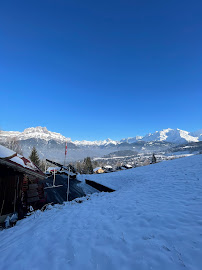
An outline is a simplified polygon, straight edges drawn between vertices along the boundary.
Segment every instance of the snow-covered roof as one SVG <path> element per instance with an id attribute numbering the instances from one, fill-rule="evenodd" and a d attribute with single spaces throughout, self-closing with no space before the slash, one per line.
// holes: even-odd
<path id="1" fill-rule="evenodd" d="M 53 170 L 57 171 L 62 169 L 59 167 L 48 167 L 47 171 L 50 172 L 51 171 L 55 171 Z"/>
<path id="2" fill-rule="evenodd" d="M 112 166 L 108 165 L 107 165 L 103 167 L 107 169 L 112 169 Z"/>
<path id="3" fill-rule="evenodd" d="M 95 172 L 99 170 L 103 168 L 99 167 L 95 167 L 97 168 L 93 169 L 94 173 Z"/>
<path id="4" fill-rule="evenodd" d="M 18 168 L 21 172 L 22 170 L 22 168 L 28 172 L 29 171 L 32 175 L 31 171 L 35 173 L 33 174 L 39 174 L 40 176 L 44 176 L 43 172 L 30 160 L 21 155 L 20 155 L 13 151 L 1 145 L 0 146 L 0 164 L 4 164 L 10 167 L 13 167 Z"/>
<path id="5" fill-rule="evenodd" d="M 68 175 L 69 174 L 71 176 L 76 176 L 76 174 L 70 171 L 69 173 L 69 170 L 63 170 L 61 171 Z"/>
<path id="6" fill-rule="evenodd" d="M 129 168 L 132 168 L 132 165 L 128 164 L 124 165 Z"/>

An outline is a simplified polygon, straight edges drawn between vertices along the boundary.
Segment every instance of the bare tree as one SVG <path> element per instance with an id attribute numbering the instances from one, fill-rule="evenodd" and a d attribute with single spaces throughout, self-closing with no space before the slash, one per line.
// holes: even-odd
<path id="1" fill-rule="evenodd" d="M 76 169 L 78 173 L 82 173 L 82 172 L 83 167 L 82 169 L 83 165 L 81 162 L 77 162 L 76 167 Z"/>
<path id="2" fill-rule="evenodd" d="M 141 164 L 144 166 L 146 166 L 150 164 L 150 160 L 149 159 L 145 159 L 143 163 Z"/>
<path id="3" fill-rule="evenodd" d="M 16 152 L 21 155 L 23 155 L 22 148 L 21 148 L 19 140 L 15 137 L 12 137 L 7 139 L 5 144 L 7 147 L 15 152 Z"/>
<path id="4" fill-rule="evenodd" d="M 46 165 L 46 161 L 45 160 L 41 160 L 40 162 L 40 166 L 39 166 L 42 171 L 45 172 Z"/>

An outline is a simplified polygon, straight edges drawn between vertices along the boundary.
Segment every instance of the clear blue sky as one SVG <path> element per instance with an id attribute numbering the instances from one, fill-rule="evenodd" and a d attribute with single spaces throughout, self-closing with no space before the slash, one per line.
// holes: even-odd
<path id="1" fill-rule="evenodd" d="M 0 3 L 0 128 L 4 130 L 17 130 L 21 131 L 28 127 L 35 126 L 46 126 L 49 130 L 59 132 L 73 139 L 104 139 L 108 137 L 115 139 L 144 134 L 165 128 L 179 128 L 192 131 L 202 128 L 202 1 L 179 0 L 159 1 L 142 0 L 102 1 L 37 0 L 11 1 L 7 0 Z"/>

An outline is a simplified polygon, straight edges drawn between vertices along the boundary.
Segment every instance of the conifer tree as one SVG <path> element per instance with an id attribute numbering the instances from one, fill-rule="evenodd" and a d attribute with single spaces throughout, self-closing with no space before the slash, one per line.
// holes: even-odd
<path id="1" fill-rule="evenodd" d="M 82 172 L 82 167 L 80 162 L 77 162 L 76 167 L 77 172 L 80 173 Z"/>
<path id="2" fill-rule="evenodd" d="M 91 161 L 91 159 L 92 158 L 88 157 L 84 159 L 84 173 L 87 174 L 92 174 L 93 173 L 93 169 Z"/>
<path id="3" fill-rule="evenodd" d="M 34 148 L 33 146 L 32 151 L 29 157 L 32 162 L 37 166 L 40 166 L 40 161 L 37 151 L 35 147 Z"/>
<path id="4" fill-rule="evenodd" d="M 152 163 L 151 161 L 152 164 L 156 163 L 156 158 L 154 154 L 152 156 Z"/>

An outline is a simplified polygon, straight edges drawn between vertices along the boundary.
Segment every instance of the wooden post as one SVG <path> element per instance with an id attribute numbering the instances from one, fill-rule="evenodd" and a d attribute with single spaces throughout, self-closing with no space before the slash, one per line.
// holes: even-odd
<path id="1" fill-rule="evenodd" d="M 55 187 L 55 169 L 54 167 L 54 171 L 53 182 L 53 187 Z"/>
<path id="2" fill-rule="evenodd" d="M 69 185 L 70 171 L 70 167 L 69 165 L 68 177 L 68 181 L 67 194 L 67 201 L 69 201 Z"/>

